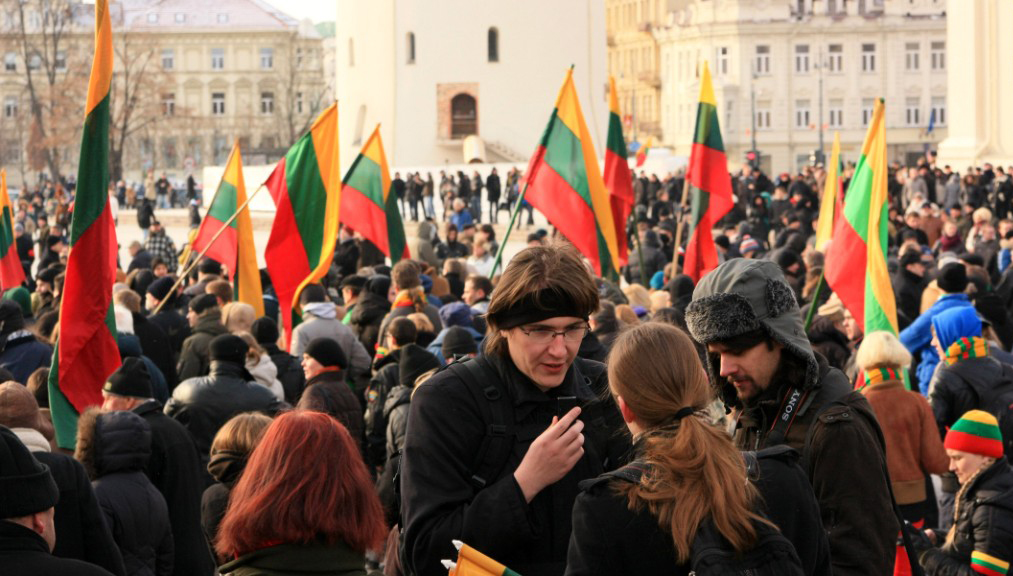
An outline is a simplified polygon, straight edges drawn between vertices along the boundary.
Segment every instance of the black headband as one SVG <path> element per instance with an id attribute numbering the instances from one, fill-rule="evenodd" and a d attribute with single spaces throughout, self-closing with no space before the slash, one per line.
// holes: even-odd
<path id="1" fill-rule="evenodd" d="M 507 309 L 489 316 L 492 321 L 498 329 L 508 329 L 557 317 L 573 317 L 587 319 L 589 312 L 584 310 L 580 310 L 571 297 L 551 288 L 547 288 L 528 294 Z"/>

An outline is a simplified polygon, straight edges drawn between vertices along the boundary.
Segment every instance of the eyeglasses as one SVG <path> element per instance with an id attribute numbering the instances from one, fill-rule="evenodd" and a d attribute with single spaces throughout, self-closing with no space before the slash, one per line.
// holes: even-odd
<path id="1" fill-rule="evenodd" d="M 571 343 L 577 343 L 582 341 L 589 331 L 589 326 L 586 324 L 578 326 L 572 326 L 560 331 L 555 330 L 547 327 L 519 328 L 532 342 L 539 344 L 547 344 L 554 340 L 557 335 L 563 336 L 564 340 Z"/>

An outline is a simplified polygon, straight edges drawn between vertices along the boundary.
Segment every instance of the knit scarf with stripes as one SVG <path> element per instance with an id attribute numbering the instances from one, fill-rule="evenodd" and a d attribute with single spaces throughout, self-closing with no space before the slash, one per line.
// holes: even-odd
<path id="1" fill-rule="evenodd" d="M 988 343 L 983 337 L 962 337 L 949 346 L 944 359 L 947 365 L 952 365 L 963 359 L 987 357 L 989 355 L 988 348 Z"/>

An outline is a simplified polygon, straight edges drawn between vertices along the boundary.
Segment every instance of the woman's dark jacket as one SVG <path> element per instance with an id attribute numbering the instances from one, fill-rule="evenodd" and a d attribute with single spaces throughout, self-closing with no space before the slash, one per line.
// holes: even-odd
<path id="1" fill-rule="evenodd" d="M 343 371 L 327 371 L 319 374 L 308 380 L 306 388 L 296 408 L 320 411 L 328 414 L 343 424 L 361 450 L 364 438 L 363 409 L 357 397 L 345 380 Z"/>
<path id="2" fill-rule="evenodd" d="M 947 429 L 969 410 L 978 409 L 989 410 L 982 402 L 990 396 L 990 391 L 1013 382 L 1013 366 L 1004 364 L 990 357 L 963 359 L 952 365 L 945 365 L 945 361 L 937 368 L 930 386 L 930 403 L 941 435 L 944 439 Z"/>
<path id="3" fill-rule="evenodd" d="M 354 551 L 343 544 L 339 543 L 332 546 L 320 544 L 301 545 L 285 544 L 265 548 L 248 553 L 220 567 L 219 572 L 225 576 L 366 576 L 364 555 Z"/>
<path id="4" fill-rule="evenodd" d="M 206 541 L 213 551 L 213 542 L 218 533 L 218 529 L 227 507 L 230 493 L 243 472 L 248 461 L 249 454 L 230 451 L 223 451 L 212 455 L 207 469 L 216 482 L 204 491 L 201 501 L 201 528 Z"/>
<path id="5" fill-rule="evenodd" d="M 364 290 L 356 303 L 349 321 L 351 327 L 369 354 L 375 354 L 377 341 L 383 319 L 390 310 L 390 303 L 387 299 L 386 295 L 382 296 Z"/>

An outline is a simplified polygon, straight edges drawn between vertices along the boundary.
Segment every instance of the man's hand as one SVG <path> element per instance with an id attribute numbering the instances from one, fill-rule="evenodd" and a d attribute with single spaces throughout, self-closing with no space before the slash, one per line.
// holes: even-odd
<path id="1" fill-rule="evenodd" d="M 551 425 L 534 440 L 514 474 L 515 478 L 523 493 L 526 501 L 530 503 L 541 490 L 563 478 L 584 454 L 583 446 L 584 438 L 582 431 L 584 423 L 576 420 L 581 410 L 576 406 L 561 418 L 554 417 Z"/>

